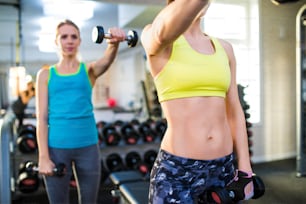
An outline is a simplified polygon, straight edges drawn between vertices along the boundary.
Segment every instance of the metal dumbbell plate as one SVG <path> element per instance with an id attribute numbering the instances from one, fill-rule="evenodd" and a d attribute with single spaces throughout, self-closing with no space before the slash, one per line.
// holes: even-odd
<path id="1" fill-rule="evenodd" d="M 127 34 L 128 38 L 128 43 L 127 43 L 129 47 L 135 47 L 137 44 L 138 40 L 138 36 L 137 32 L 133 30 L 129 30 Z"/>
<path id="2" fill-rule="evenodd" d="M 97 26 L 93 28 L 92 33 L 92 41 L 96 43 L 101 44 L 103 42 L 104 36 L 104 28 L 101 26 Z"/>

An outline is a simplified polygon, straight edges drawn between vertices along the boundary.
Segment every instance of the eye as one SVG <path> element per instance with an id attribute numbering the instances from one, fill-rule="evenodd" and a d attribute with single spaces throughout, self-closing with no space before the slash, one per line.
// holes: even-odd
<path id="1" fill-rule="evenodd" d="M 75 34 L 70 37 L 73 39 L 78 39 L 78 36 Z"/>
<path id="2" fill-rule="evenodd" d="M 63 36 L 62 34 L 60 38 L 62 39 L 66 39 L 67 37 L 67 35 L 65 33 Z"/>

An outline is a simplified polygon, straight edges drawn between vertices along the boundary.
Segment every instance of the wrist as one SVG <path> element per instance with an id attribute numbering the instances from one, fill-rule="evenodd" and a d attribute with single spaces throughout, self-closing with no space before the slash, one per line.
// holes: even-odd
<path id="1" fill-rule="evenodd" d="M 238 176 L 242 176 L 246 178 L 250 178 L 255 174 L 251 171 L 246 171 L 238 169 L 237 172 Z"/>

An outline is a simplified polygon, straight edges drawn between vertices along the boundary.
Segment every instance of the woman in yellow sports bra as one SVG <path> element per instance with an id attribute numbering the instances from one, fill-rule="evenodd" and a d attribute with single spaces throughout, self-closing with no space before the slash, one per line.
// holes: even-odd
<path id="1" fill-rule="evenodd" d="M 167 5 L 156 17 L 153 22 L 145 27 L 142 33 L 141 40 L 147 55 L 148 63 L 158 94 L 159 98 L 168 127 L 163 138 L 157 158 L 151 172 L 150 182 L 149 203 L 153 204 L 168 203 L 198 203 L 197 199 L 206 191 L 215 187 L 224 187 L 231 183 L 238 178 L 243 184 L 237 183 L 244 200 L 250 199 L 254 193 L 252 177 L 252 171 L 248 147 L 244 114 L 239 101 L 236 80 L 236 64 L 232 46 L 226 41 L 208 36 L 201 31 L 200 22 L 210 4 L 210 0 L 168 0 Z M 234 165 L 234 154 L 237 161 L 237 166 Z"/>

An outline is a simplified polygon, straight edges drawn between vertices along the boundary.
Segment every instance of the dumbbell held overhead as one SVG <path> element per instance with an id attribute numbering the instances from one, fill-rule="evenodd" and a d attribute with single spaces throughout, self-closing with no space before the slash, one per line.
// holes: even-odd
<path id="1" fill-rule="evenodd" d="M 107 39 L 111 39 L 112 37 L 113 36 L 109 33 L 105 33 L 104 30 L 105 29 L 101 26 L 97 26 L 93 28 L 92 33 L 92 41 L 99 44 L 103 42 L 104 38 Z M 133 30 L 129 30 L 127 34 L 126 40 L 129 47 L 135 47 L 137 44 L 138 40 L 138 36 L 137 32 Z"/>

